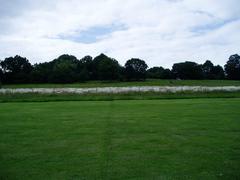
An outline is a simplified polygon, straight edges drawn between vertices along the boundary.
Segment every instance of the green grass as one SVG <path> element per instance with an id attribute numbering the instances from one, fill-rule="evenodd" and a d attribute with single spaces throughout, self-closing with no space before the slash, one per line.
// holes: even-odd
<path id="1" fill-rule="evenodd" d="M 137 82 L 111 82 L 91 81 L 83 83 L 62 84 L 21 84 L 3 85 L 3 88 L 53 88 L 72 87 L 80 88 L 91 87 L 106 87 L 110 86 L 113 87 L 134 86 L 181 86 L 185 85 L 190 86 L 240 86 L 240 81 L 224 80 L 145 80 L 147 81 Z"/>
<path id="2" fill-rule="evenodd" d="M 168 93 L 146 92 L 137 92 L 113 94 L 105 94 L 107 93 L 99 94 L 83 94 L 85 95 L 77 94 L 50 94 L 28 93 L 14 93 L 0 94 L 0 103 L 3 102 L 43 102 L 66 101 L 101 101 L 124 100 L 143 100 L 166 99 L 185 99 L 208 98 L 240 98 L 240 91 L 232 92 L 220 92 L 222 91 L 216 92 L 196 92 L 187 91 L 183 92 L 173 93 L 168 92 Z"/>
<path id="3" fill-rule="evenodd" d="M 240 179 L 240 168 L 240 98 L 217 99 L 191 99 L 120 101 L 72 101 L 54 102 L 0 103 L 0 179 L 75 179 L 205 179 Z"/>

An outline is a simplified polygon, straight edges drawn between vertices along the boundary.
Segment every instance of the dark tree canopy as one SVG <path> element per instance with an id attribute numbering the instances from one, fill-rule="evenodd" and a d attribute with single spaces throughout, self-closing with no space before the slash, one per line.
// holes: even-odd
<path id="1" fill-rule="evenodd" d="M 204 79 L 224 79 L 225 77 L 223 68 L 220 66 L 219 65 L 215 66 L 214 65 L 210 60 L 208 60 L 202 65 L 203 75 Z"/>
<path id="2" fill-rule="evenodd" d="M 35 82 L 44 82 L 63 83 L 68 83 L 75 82 L 79 80 L 79 75 L 78 66 L 79 62 L 75 56 L 67 55 L 61 55 L 61 56 L 54 60 L 50 62 L 46 63 L 42 63 L 34 65 L 34 69 L 32 73 L 32 78 L 33 78 Z"/>
<path id="3" fill-rule="evenodd" d="M 61 56 L 54 60 L 53 61 L 53 66 L 51 78 L 51 82 L 62 83 L 60 82 L 67 83 L 76 82 L 79 78 L 79 72 L 77 68 L 79 62 L 75 56 L 67 55 L 61 55 Z"/>
<path id="4" fill-rule="evenodd" d="M 175 78 L 180 79 L 202 79 L 203 75 L 202 73 L 202 69 L 200 65 L 194 62 L 187 61 L 182 63 L 177 63 L 173 65 L 172 70 L 172 72 Z"/>
<path id="5" fill-rule="evenodd" d="M 225 79 L 225 76 L 224 69 L 219 65 L 215 66 L 214 66 L 212 70 L 212 79 Z"/>
<path id="6" fill-rule="evenodd" d="M 44 62 L 46 63 L 42 63 L 36 64 L 34 66 L 34 70 L 33 70 L 31 75 L 32 77 L 32 82 L 39 83 L 47 83 L 51 82 L 50 79 L 52 72 L 53 67 L 53 63 L 51 62 Z"/>
<path id="7" fill-rule="evenodd" d="M 117 60 L 102 54 L 94 58 L 88 55 L 79 60 L 75 56 L 64 54 L 51 61 L 32 65 L 30 63 L 26 58 L 19 56 L 5 58 L 3 61 L 0 61 L 0 82 L 5 83 L 63 83 L 82 82 L 91 80 L 114 81 L 122 81 L 145 80 L 146 78 L 161 79 L 225 79 L 227 76 L 227 79 L 240 80 L 240 56 L 237 54 L 230 56 L 230 57 L 225 66 L 225 70 L 219 65 L 214 65 L 210 60 L 206 60 L 204 64 L 198 64 L 194 62 L 188 61 L 174 64 L 171 70 L 160 67 L 153 67 L 149 69 L 144 60 L 133 58 L 127 61 L 124 67 L 119 64 Z"/>
<path id="8" fill-rule="evenodd" d="M 125 65 L 125 69 L 126 77 L 128 80 L 145 80 L 146 78 L 146 71 L 148 67 L 146 63 L 145 62 L 145 61 L 135 58 L 131 58 L 133 59 L 128 60 Z"/>
<path id="9" fill-rule="evenodd" d="M 27 59 L 17 55 L 15 57 L 11 57 L 7 58 L 3 61 L 1 62 L 1 66 L 4 72 L 18 73 L 22 72 L 23 73 L 27 73 L 31 72 L 32 68 L 32 66 Z"/>
<path id="10" fill-rule="evenodd" d="M 92 57 L 88 55 L 89 56 L 86 56 L 81 59 L 80 60 L 78 67 L 78 68 L 80 71 L 79 77 L 81 81 L 94 80 L 93 73 L 93 59 Z"/>
<path id="11" fill-rule="evenodd" d="M 81 59 L 79 60 L 84 64 L 91 64 L 93 59 L 91 56 L 87 55 L 88 56 L 85 56 Z"/>
<path id="12" fill-rule="evenodd" d="M 3 78 L 3 73 L 1 69 L 0 70 L 0 89 L 2 84 Z"/>
<path id="13" fill-rule="evenodd" d="M 212 71 L 214 67 L 213 63 L 209 60 L 207 60 L 202 66 L 203 74 L 205 79 L 213 79 L 212 75 Z"/>
<path id="14" fill-rule="evenodd" d="M 16 57 L 11 57 L 7 58 L 3 61 L 1 61 L 1 65 L 3 73 L 4 73 L 3 82 L 8 83 L 21 83 L 30 82 L 30 75 L 29 75 L 33 68 L 32 66 L 27 59 L 20 56 L 14 56 Z"/>
<path id="15" fill-rule="evenodd" d="M 162 79 L 173 79 L 174 77 L 172 71 L 169 69 L 164 69 L 163 73 L 162 74 Z"/>
<path id="16" fill-rule="evenodd" d="M 158 79 L 171 79 L 173 78 L 172 73 L 170 69 L 165 69 L 162 67 L 154 67 L 147 70 L 147 78 Z"/>
<path id="17" fill-rule="evenodd" d="M 164 68 L 162 67 L 154 67 L 147 70 L 147 77 L 150 78 L 157 79 L 161 79 L 162 77 L 163 71 L 164 73 Z"/>
<path id="18" fill-rule="evenodd" d="M 231 56 L 230 57 L 225 66 L 225 71 L 227 75 L 227 78 L 230 79 L 236 80 L 240 80 L 240 56 L 237 54 Z"/>
<path id="19" fill-rule="evenodd" d="M 94 58 L 93 63 L 93 68 L 94 66 L 93 72 L 93 76 L 97 78 L 99 80 L 118 80 L 120 77 L 120 71 L 121 67 L 120 66 L 116 60 L 109 57 L 103 54 L 100 54 L 100 55 Z"/>

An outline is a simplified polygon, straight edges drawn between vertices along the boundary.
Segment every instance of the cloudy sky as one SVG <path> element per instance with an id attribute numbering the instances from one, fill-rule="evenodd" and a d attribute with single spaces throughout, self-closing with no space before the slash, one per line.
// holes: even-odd
<path id="1" fill-rule="evenodd" d="M 88 55 L 96 56 L 101 53 L 105 53 L 110 56 L 116 59 L 123 65 L 126 60 L 133 57 L 143 58 L 149 66 L 157 66 L 171 67 L 173 63 L 188 60 L 195 61 L 201 63 L 208 59 L 217 64 L 223 65 L 227 60 L 230 55 L 240 53 L 240 15 L 239 10 L 240 4 L 240 0 L 0 0 L 0 59 L 18 54 L 28 58 L 31 63 L 49 61 L 57 57 L 62 54 L 72 54 L 79 58 Z"/>

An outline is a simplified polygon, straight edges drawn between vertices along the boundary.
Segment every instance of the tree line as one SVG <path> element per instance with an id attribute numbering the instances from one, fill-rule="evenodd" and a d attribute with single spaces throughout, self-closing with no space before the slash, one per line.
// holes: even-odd
<path id="1" fill-rule="evenodd" d="M 187 61 L 173 64 L 172 69 L 163 68 L 162 66 L 149 68 L 145 61 L 137 58 L 133 58 L 127 61 L 123 67 L 118 62 L 118 61 L 103 54 L 101 54 L 94 58 L 90 56 L 86 56 L 81 59 L 78 59 L 74 56 L 65 54 L 49 62 L 39 63 L 32 65 L 27 58 L 19 56 L 5 58 L 4 60 L 0 61 L 0 82 L 7 84 L 16 83 L 66 83 L 81 82 L 93 80 L 110 81 L 141 81 L 147 78 L 156 79 L 212 79 L 210 80 L 219 79 L 223 79 L 240 80 L 240 56 L 237 54 L 231 55 L 224 68 L 219 65 L 214 65 L 209 59 L 203 64 L 199 64 L 195 62 Z"/>

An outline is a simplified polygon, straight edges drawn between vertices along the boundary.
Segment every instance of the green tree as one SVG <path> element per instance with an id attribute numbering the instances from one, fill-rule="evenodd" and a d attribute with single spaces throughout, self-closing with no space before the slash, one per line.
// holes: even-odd
<path id="1" fill-rule="evenodd" d="M 145 80 L 146 78 L 146 72 L 148 71 L 146 71 L 148 67 L 144 60 L 139 59 L 135 58 L 131 58 L 133 59 L 128 60 L 125 65 L 125 71 L 126 79 L 129 80 Z"/>
<path id="2" fill-rule="evenodd" d="M 224 71 L 222 67 L 218 65 L 217 66 L 213 66 L 215 65 L 209 60 L 208 60 L 202 65 L 203 75 L 204 79 L 224 79 L 225 77 Z"/>
<path id="3" fill-rule="evenodd" d="M 2 86 L 3 77 L 3 73 L 0 66 L 0 89 Z"/>
<path id="4" fill-rule="evenodd" d="M 100 55 L 94 58 L 93 63 L 93 79 L 102 80 L 119 80 L 120 78 L 120 72 L 121 68 L 117 61 L 116 60 L 109 57 L 103 54 L 100 54 Z"/>
<path id="5" fill-rule="evenodd" d="M 163 71 L 164 73 L 164 68 L 162 67 L 154 67 L 152 68 L 151 68 L 147 70 L 147 78 L 157 79 L 161 79 L 162 77 Z"/>
<path id="6" fill-rule="evenodd" d="M 93 76 L 93 59 L 92 57 L 88 55 L 89 56 L 86 56 L 81 59 L 80 60 L 78 67 L 78 70 L 80 70 L 80 79 L 83 81 L 94 79 Z"/>
<path id="7" fill-rule="evenodd" d="M 213 79 L 212 73 L 214 66 L 214 64 L 209 60 L 207 60 L 202 66 L 203 73 L 204 79 Z"/>
<path id="8" fill-rule="evenodd" d="M 75 82 L 79 80 L 79 76 L 80 72 L 77 68 L 79 62 L 75 56 L 69 55 L 64 54 L 57 58 L 58 59 L 53 60 L 53 66 L 52 73 L 50 79 L 52 82 L 61 83 L 68 83 Z"/>
<path id="9" fill-rule="evenodd" d="M 203 78 L 203 74 L 201 65 L 198 64 L 194 62 L 186 61 L 187 62 L 178 63 L 174 64 L 172 70 L 172 72 L 175 78 L 180 79 L 201 79 Z"/>
<path id="10" fill-rule="evenodd" d="M 4 75 L 4 81 L 7 83 L 26 83 L 30 82 L 30 74 L 33 68 L 29 61 L 27 59 L 17 55 L 15 57 L 11 57 L 7 58 L 3 61 L 0 62 Z"/>
<path id="11" fill-rule="evenodd" d="M 51 76 L 53 67 L 53 63 L 51 62 L 44 62 L 46 63 L 42 63 L 36 64 L 33 66 L 34 68 L 31 74 L 32 80 L 35 83 L 48 83 L 50 82 L 50 78 L 49 77 Z"/>
<path id="12" fill-rule="evenodd" d="M 162 74 L 162 79 L 173 79 L 174 77 L 170 69 L 164 69 L 164 70 Z"/>
<path id="13" fill-rule="evenodd" d="M 222 66 L 218 65 L 216 66 L 214 66 L 212 70 L 212 73 L 213 79 L 225 79 L 225 74 L 223 69 Z"/>
<path id="14" fill-rule="evenodd" d="M 163 67 L 154 67 L 147 70 L 147 78 L 160 79 L 172 79 L 173 77 L 171 72 L 172 71 L 168 69 L 164 69 Z"/>
<path id="15" fill-rule="evenodd" d="M 34 82 L 49 83 L 70 83 L 78 81 L 80 81 L 80 71 L 78 68 L 79 62 L 75 56 L 65 54 L 60 56 L 52 61 L 44 63 L 36 64 L 34 65 L 34 69 L 32 73 L 32 77 Z"/>
<path id="16" fill-rule="evenodd" d="M 225 71 L 227 75 L 228 80 L 229 79 L 236 80 L 240 80 L 240 56 L 237 54 L 233 55 L 231 55 L 225 66 Z"/>

